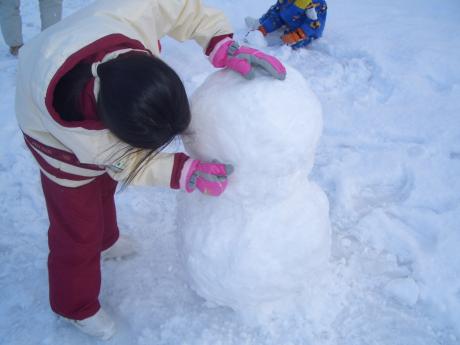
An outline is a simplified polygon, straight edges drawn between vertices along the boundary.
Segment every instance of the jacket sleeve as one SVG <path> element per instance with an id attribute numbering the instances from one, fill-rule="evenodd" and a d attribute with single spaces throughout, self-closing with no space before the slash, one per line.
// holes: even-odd
<path id="1" fill-rule="evenodd" d="M 175 189 L 180 189 L 180 179 L 183 166 L 189 157 L 185 154 L 181 152 L 177 153 L 165 153 L 161 152 L 146 159 L 144 164 L 142 161 L 147 151 L 140 151 L 124 158 L 122 158 L 105 167 L 107 172 L 113 179 L 120 181 L 128 181 L 132 172 L 137 172 L 134 177 L 130 182 L 131 185 L 145 186 L 154 185 L 158 185 Z"/>
<path id="2" fill-rule="evenodd" d="M 174 164 L 174 153 L 165 153 L 161 152 L 145 160 L 147 152 L 146 150 L 143 150 L 129 154 L 117 160 L 106 166 L 106 171 L 114 180 L 127 183 L 131 173 L 135 173 L 134 178 L 128 182 L 130 185 L 141 186 L 156 186 L 171 187 L 171 180 Z"/>
<path id="3" fill-rule="evenodd" d="M 130 183 L 131 185 L 144 186 L 158 186 L 171 187 L 171 178 L 173 173 L 175 160 L 175 153 L 160 152 L 141 163 L 150 151 L 141 149 L 134 149 L 114 136 L 109 130 L 89 130 L 78 128 L 63 128 L 53 121 L 47 121 L 49 133 L 72 152 L 76 156 L 80 163 L 95 165 L 105 168 L 106 172 L 116 181 L 125 182 L 133 171 L 138 171 L 135 177 Z M 78 171 L 74 172 L 78 175 Z"/>
<path id="4" fill-rule="evenodd" d="M 155 23 L 157 27 L 157 31 L 161 36 L 167 35 L 179 41 L 183 41 L 193 39 L 205 50 L 213 37 L 231 34 L 233 31 L 230 24 L 225 16 L 221 11 L 202 5 L 201 0 L 158 0 Z"/>

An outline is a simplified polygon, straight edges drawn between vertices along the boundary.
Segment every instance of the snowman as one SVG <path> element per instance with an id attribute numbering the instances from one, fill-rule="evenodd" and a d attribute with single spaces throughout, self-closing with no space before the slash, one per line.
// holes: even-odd
<path id="1" fill-rule="evenodd" d="M 191 99 L 192 121 L 182 140 L 190 156 L 209 161 L 213 159 L 232 164 L 235 169 L 229 180 L 227 190 L 219 197 L 212 197 L 199 193 L 178 195 L 178 227 L 180 231 L 180 250 L 192 288 L 211 305 L 229 307 L 246 318 L 252 318 L 294 308 L 296 298 L 309 289 L 329 261 L 331 241 L 328 198 L 317 184 L 307 179 L 314 163 L 315 150 L 322 130 L 322 109 L 319 101 L 301 74 L 288 66 L 286 78 L 283 82 L 264 75 L 249 81 L 226 69 L 213 74 L 196 90 Z"/>

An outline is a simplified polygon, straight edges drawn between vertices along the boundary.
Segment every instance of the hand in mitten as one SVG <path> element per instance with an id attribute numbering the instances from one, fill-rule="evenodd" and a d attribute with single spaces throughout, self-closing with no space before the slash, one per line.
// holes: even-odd
<path id="1" fill-rule="evenodd" d="M 286 32 L 282 37 L 283 42 L 287 45 L 291 46 L 293 48 L 299 48 L 308 45 L 312 40 L 312 38 L 308 36 L 308 34 L 301 28 L 299 28 L 295 30 L 290 32 Z"/>
<path id="2" fill-rule="evenodd" d="M 222 194 L 226 188 L 228 183 L 227 178 L 233 171 L 233 166 L 228 164 L 222 164 L 216 161 L 210 162 L 205 162 L 194 159 L 188 159 L 183 166 L 180 179 L 180 187 L 190 193 L 197 189 L 204 194 L 214 196 L 218 196 Z"/>
<path id="3" fill-rule="evenodd" d="M 248 79 L 254 78 L 255 74 L 253 67 L 257 66 L 263 69 L 276 79 L 284 80 L 286 76 L 286 69 L 280 61 L 274 57 L 252 48 L 244 46 L 239 46 L 239 44 L 230 38 L 226 38 L 217 44 L 211 53 L 210 56 L 211 63 L 217 68 L 227 67 L 239 73 Z"/>

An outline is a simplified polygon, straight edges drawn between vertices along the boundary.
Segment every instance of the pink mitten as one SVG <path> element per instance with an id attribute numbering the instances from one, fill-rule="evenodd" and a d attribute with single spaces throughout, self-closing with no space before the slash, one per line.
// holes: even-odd
<path id="1" fill-rule="evenodd" d="M 218 196 L 223 193 L 226 188 L 228 183 L 227 178 L 233 171 L 233 167 L 228 164 L 222 164 L 216 161 L 210 162 L 203 162 L 199 160 L 188 159 L 183 166 L 180 179 L 180 187 L 190 193 L 197 189 L 204 194 L 214 196 Z"/>
<path id="2" fill-rule="evenodd" d="M 284 80 L 286 76 L 286 70 L 282 63 L 274 57 L 252 48 L 244 46 L 239 47 L 238 43 L 230 38 L 225 38 L 216 45 L 209 57 L 213 66 L 220 68 L 227 67 L 239 73 L 248 79 L 254 78 L 255 74 L 253 70 L 253 66 L 258 66 L 266 71 L 276 79 Z"/>

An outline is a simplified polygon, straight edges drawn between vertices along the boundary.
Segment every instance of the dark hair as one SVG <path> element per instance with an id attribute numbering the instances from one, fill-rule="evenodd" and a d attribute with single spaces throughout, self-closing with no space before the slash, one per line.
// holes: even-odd
<path id="1" fill-rule="evenodd" d="M 191 117 L 188 99 L 183 84 L 175 71 L 159 58 L 142 53 L 128 53 L 99 65 L 97 71 L 100 81 L 100 89 L 97 101 L 97 112 L 100 119 L 109 130 L 123 142 L 129 145 L 123 155 L 124 156 L 141 151 L 146 151 L 144 157 L 125 182 L 129 184 L 145 164 L 149 161 L 178 135 L 188 127 Z M 57 86 L 55 94 L 55 107 L 64 119 L 70 121 L 83 120 L 79 105 L 82 90 L 91 77 L 91 64 L 81 63 L 59 81 L 65 83 L 67 91 L 62 96 L 62 87 Z"/>

